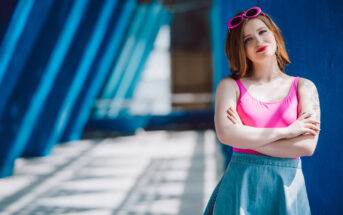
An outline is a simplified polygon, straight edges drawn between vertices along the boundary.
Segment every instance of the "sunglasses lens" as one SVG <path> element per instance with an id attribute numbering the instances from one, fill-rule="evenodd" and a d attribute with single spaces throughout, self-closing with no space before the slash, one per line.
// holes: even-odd
<path id="1" fill-rule="evenodd" d="M 252 17 L 257 16 L 259 11 L 256 9 L 252 9 L 248 11 L 247 10 L 246 15 L 248 17 Z"/>
<path id="2" fill-rule="evenodd" d="M 234 26 L 240 23 L 242 19 L 241 17 L 236 17 L 232 19 L 230 23 L 232 27 L 233 26 Z"/>

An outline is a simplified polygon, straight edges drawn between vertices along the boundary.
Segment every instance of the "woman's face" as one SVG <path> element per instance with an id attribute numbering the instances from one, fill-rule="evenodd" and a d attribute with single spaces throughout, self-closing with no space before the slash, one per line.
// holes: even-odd
<path id="1" fill-rule="evenodd" d="M 257 19 L 252 19 L 248 21 L 245 25 L 243 29 L 243 38 L 245 49 L 246 54 L 248 58 L 253 62 L 261 62 L 267 58 L 275 55 L 276 47 L 276 43 L 275 38 L 272 32 L 268 28 L 262 20 L 255 18 Z"/>

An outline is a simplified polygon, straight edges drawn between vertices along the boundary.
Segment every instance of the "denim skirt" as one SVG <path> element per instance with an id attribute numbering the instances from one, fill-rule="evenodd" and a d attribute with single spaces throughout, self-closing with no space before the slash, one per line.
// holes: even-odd
<path id="1" fill-rule="evenodd" d="M 204 215 L 245 215 L 249 214 L 254 215 L 306 215 L 311 214 L 303 175 L 301 167 L 301 160 L 289 158 L 278 158 L 260 155 L 242 153 L 234 151 L 225 173 L 214 190 L 206 207 Z"/>

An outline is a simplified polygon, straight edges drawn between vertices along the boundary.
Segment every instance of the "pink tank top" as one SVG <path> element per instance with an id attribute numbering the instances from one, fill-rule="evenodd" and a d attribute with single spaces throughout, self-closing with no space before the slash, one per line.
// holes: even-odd
<path id="1" fill-rule="evenodd" d="M 297 88 L 299 77 L 295 77 L 292 84 L 287 96 L 283 99 L 278 101 L 272 102 L 266 102 L 260 101 L 251 96 L 240 80 L 235 80 L 240 90 L 240 95 L 238 100 L 236 109 L 239 116 L 243 124 L 248 126 L 255 127 L 263 128 L 284 127 L 288 126 L 298 118 L 298 101 Z M 263 154 L 253 150 L 247 149 L 242 149 L 233 147 L 233 151 L 255 154 Z"/>

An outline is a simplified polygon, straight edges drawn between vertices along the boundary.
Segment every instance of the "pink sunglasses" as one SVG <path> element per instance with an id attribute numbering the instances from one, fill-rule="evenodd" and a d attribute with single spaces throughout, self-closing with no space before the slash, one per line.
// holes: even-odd
<path id="1" fill-rule="evenodd" d="M 236 16 L 229 20 L 228 24 L 228 28 L 229 30 L 235 28 L 241 24 L 244 18 L 252 18 L 256 17 L 260 14 L 267 16 L 262 12 L 261 8 L 257 7 L 252 7 L 244 12 L 243 14 Z"/>

